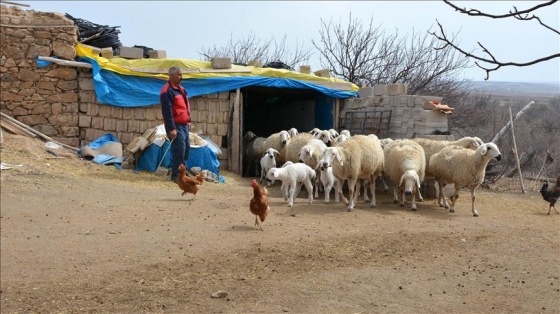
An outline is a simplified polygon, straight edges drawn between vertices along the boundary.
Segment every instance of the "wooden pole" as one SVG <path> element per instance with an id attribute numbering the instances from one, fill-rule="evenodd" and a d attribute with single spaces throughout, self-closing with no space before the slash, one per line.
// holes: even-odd
<path id="1" fill-rule="evenodd" d="M 228 149 L 232 152 L 231 154 L 230 171 L 237 174 L 242 175 L 240 143 L 240 134 L 241 130 L 240 121 L 242 117 L 240 113 L 240 107 L 242 107 L 240 103 L 240 97 L 241 95 L 239 87 L 236 91 L 234 104 L 233 107 L 232 123 L 233 123 L 231 138 L 232 144 Z"/>
<path id="2" fill-rule="evenodd" d="M 514 148 L 516 161 L 517 165 L 518 173 L 520 181 L 521 189 L 523 194 L 526 193 L 524 187 L 523 180 L 518 153 L 517 147 L 516 144 L 516 139 L 514 130 L 513 117 L 511 108 L 511 104 L 509 107 L 509 114 L 510 118 L 511 130 Z"/>

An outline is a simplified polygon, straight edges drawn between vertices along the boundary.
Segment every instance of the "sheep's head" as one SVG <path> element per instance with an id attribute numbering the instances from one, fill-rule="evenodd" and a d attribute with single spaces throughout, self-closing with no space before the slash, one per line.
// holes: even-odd
<path id="1" fill-rule="evenodd" d="M 276 173 L 277 173 L 278 168 L 274 167 L 270 168 L 266 175 L 266 179 L 269 183 L 270 182 L 274 181 L 277 177 Z"/>
<path id="2" fill-rule="evenodd" d="M 292 137 L 296 136 L 299 133 L 297 129 L 295 128 L 290 128 L 292 129 L 288 130 L 289 135 Z"/>
<path id="3" fill-rule="evenodd" d="M 420 181 L 419 177 L 416 172 L 412 170 L 408 170 L 402 175 L 400 180 L 399 187 L 403 187 L 403 183 L 404 185 L 404 191 L 406 195 L 412 195 L 413 192 L 415 187 L 419 190 L 420 188 Z"/>
<path id="4" fill-rule="evenodd" d="M 349 139 L 351 136 L 351 134 L 349 130 L 345 129 L 346 130 L 342 130 L 340 133 L 340 135 L 344 135 L 348 137 Z"/>
<path id="5" fill-rule="evenodd" d="M 249 131 L 245 134 L 244 139 L 248 142 L 249 142 L 253 140 L 258 136 L 251 131 Z"/>
<path id="6" fill-rule="evenodd" d="M 342 166 L 343 166 L 343 162 L 337 148 L 333 147 L 328 147 L 323 153 L 321 157 L 324 161 L 326 163 L 326 167 L 330 167 L 332 166 L 335 159 L 336 158 L 340 164 Z"/>
<path id="7" fill-rule="evenodd" d="M 309 146 L 307 145 L 303 147 L 302 147 L 299 153 L 298 154 L 298 158 L 300 162 L 306 163 L 311 157 L 313 153 L 313 149 Z"/>
<path id="8" fill-rule="evenodd" d="M 494 159 L 494 158 L 499 161 L 503 158 L 496 144 L 490 142 L 480 146 L 478 150 L 480 150 L 481 155 L 485 156 L 489 159 Z"/>
<path id="9" fill-rule="evenodd" d="M 274 154 L 279 154 L 279 153 L 276 149 L 272 148 L 268 148 L 263 156 L 264 157 L 268 156 L 268 157 L 272 159 L 274 158 Z"/>
<path id="10" fill-rule="evenodd" d="M 280 131 L 278 135 L 281 143 L 285 145 L 290 138 L 290 134 L 286 131 Z"/>
<path id="11" fill-rule="evenodd" d="M 318 128 L 313 128 L 309 133 L 313 135 L 315 137 L 316 134 L 322 131 Z"/>
<path id="12" fill-rule="evenodd" d="M 322 131 L 314 135 L 313 138 L 318 139 L 325 143 L 329 148 L 333 142 L 334 139 L 330 132 L 327 130 L 323 131 Z"/>

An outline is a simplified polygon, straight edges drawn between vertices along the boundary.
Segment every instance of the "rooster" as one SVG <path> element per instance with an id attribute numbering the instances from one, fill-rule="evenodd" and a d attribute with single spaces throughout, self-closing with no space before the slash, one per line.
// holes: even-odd
<path id="1" fill-rule="evenodd" d="M 549 202 L 549 209 L 548 214 L 552 213 L 551 212 L 552 207 L 558 215 L 560 213 L 555 207 L 556 201 L 557 203 L 559 196 L 560 198 L 560 175 L 557 179 L 557 180 L 556 184 L 553 189 L 549 191 L 548 188 L 548 183 L 545 181 L 540 191 L 540 192 L 542 196 L 545 201 Z"/>
<path id="2" fill-rule="evenodd" d="M 196 199 L 196 195 L 201 186 L 204 179 L 205 173 L 201 173 L 196 177 L 191 177 L 187 176 L 187 172 L 185 164 L 179 165 L 178 182 L 177 180 L 178 185 L 184 192 L 180 195 L 184 196 L 186 193 L 190 193 L 194 195 L 192 199 Z M 199 178 L 200 175 L 200 180 Z"/>
<path id="3" fill-rule="evenodd" d="M 262 225 L 269 211 L 268 200 L 268 190 L 264 187 L 260 187 L 256 179 L 251 180 L 251 185 L 254 190 L 254 195 L 250 202 L 250 209 L 251 213 L 255 215 L 255 225 L 259 230 L 263 231 Z M 260 218 L 260 223 L 258 222 Z"/>

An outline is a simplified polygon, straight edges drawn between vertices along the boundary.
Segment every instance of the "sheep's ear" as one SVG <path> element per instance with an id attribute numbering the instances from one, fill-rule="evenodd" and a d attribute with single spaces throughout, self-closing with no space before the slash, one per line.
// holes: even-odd
<path id="1" fill-rule="evenodd" d="M 313 154 L 313 148 L 309 147 L 311 148 L 309 148 L 307 154 L 308 152 L 309 156 L 312 156 Z"/>
<path id="2" fill-rule="evenodd" d="M 280 154 L 277 150 L 273 149 L 273 151 L 272 149 L 273 153 Z"/>
<path id="3" fill-rule="evenodd" d="M 487 151 L 488 150 L 486 145 L 484 144 L 482 149 L 481 151 L 481 155 L 484 155 L 482 156 L 486 155 Z"/>
<path id="4" fill-rule="evenodd" d="M 421 183 L 419 177 L 417 173 L 414 173 L 415 181 L 416 181 L 418 190 L 420 190 L 421 186 Z"/>
<path id="5" fill-rule="evenodd" d="M 279 169 L 276 169 L 273 174 L 275 178 L 278 178 L 279 174 L 280 174 L 278 170 Z"/>
<path id="6" fill-rule="evenodd" d="M 343 166 L 343 162 L 341 157 L 338 151 L 339 150 L 335 150 L 335 155 L 341 166 Z"/>
<path id="7" fill-rule="evenodd" d="M 404 174 L 403 174 L 400 179 L 399 186 L 398 184 L 399 187 L 402 186 L 403 182 L 405 177 Z"/>

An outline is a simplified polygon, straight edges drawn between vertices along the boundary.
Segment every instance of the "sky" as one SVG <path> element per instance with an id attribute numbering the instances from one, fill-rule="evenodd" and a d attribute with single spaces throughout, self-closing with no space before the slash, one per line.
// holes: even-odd
<path id="1" fill-rule="evenodd" d="M 499 61 L 516 62 L 526 62 L 560 52 L 560 36 L 538 24 L 537 20 L 523 21 L 512 19 L 496 19 L 468 16 L 455 11 L 442 1 L 15 1 L 19 3 L 31 5 L 28 9 L 37 11 L 67 13 L 76 18 L 80 18 L 96 24 L 120 27 L 119 39 L 124 46 L 146 46 L 158 50 L 166 50 L 168 58 L 204 59 L 199 53 L 205 48 L 225 46 L 231 38 L 235 40 L 245 38 L 251 34 L 263 40 L 272 38 L 281 39 L 285 36 L 288 49 L 300 45 L 314 52 L 308 64 L 313 72 L 321 69 L 319 55 L 311 41 L 319 42 L 320 37 L 321 21 L 347 24 L 350 14 L 366 28 L 372 18 L 374 27 L 379 26 L 388 33 L 398 32 L 403 35 L 437 29 L 437 20 L 443 25 L 448 35 L 456 34 L 462 48 L 486 57 L 476 42 L 482 43 Z M 560 82 L 560 58 L 527 67 L 504 67 L 490 74 L 490 81 L 531 82 Z M 477 9 L 486 13 L 505 14 L 515 6 L 520 10 L 528 8 L 544 1 L 453 1 L 457 6 Z M 535 12 L 542 22 L 560 31 L 560 2 Z M 486 72 L 474 66 L 464 71 L 464 78 L 474 80 L 484 80 Z"/>

